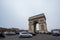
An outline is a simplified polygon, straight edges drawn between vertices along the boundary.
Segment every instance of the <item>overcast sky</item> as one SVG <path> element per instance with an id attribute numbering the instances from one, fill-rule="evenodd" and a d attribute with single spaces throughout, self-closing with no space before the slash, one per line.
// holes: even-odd
<path id="1" fill-rule="evenodd" d="M 47 27 L 49 31 L 53 29 L 57 29 L 56 28 L 60 29 L 60 0 L 0 0 L 0 27 L 4 27 L 7 28 L 5 27 L 10 28 L 14 27 L 17 28 L 24 29 L 28 29 L 29 25 L 28 27 L 28 18 L 35 15 L 43 13 L 45 13 L 46 17 L 47 21 L 46 19 L 47 25 Z"/>

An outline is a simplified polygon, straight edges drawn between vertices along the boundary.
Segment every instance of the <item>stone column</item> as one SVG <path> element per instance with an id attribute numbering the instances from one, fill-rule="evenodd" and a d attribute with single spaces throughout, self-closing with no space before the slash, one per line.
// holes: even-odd
<path id="1" fill-rule="evenodd" d="M 34 32 L 34 26 L 33 22 L 30 22 L 29 25 L 29 32 Z"/>
<path id="2" fill-rule="evenodd" d="M 44 28 L 44 24 L 43 23 L 39 23 L 39 33 L 43 33 L 45 31 Z"/>
<path id="3" fill-rule="evenodd" d="M 46 22 L 44 18 L 40 19 L 39 20 L 39 24 L 40 30 L 39 31 L 40 33 L 44 33 L 47 29 L 46 26 Z"/>
<path id="4" fill-rule="evenodd" d="M 47 25 L 48 24 L 44 23 L 44 27 L 46 34 L 48 32 L 47 29 Z"/>
<path id="5" fill-rule="evenodd" d="M 44 31 L 44 24 L 41 24 L 41 33 L 44 33 L 45 29 Z"/>

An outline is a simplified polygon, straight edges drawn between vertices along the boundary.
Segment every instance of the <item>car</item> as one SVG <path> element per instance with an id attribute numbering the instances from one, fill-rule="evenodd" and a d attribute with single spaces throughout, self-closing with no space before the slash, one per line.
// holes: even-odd
<path id="1" fill-rule="evenodd" d="M 17 33 L 13 32 L 5 32 L 6 35 L 15 35 Z"/>
<path id="2" fill-rule="evenodd" d="M 5 38 L 5 36 L 3 32 L 0 32 L 0 38 Z"/>
<path id="3" fill-rule="evenodd" d="M 20 39 L 22 37 L 32 37 L 32 34 L 31 34 L 27 32 L 20 32 L 19 35 Z"/>
<path id="4" fill-rule="evenodd" d="M 59 31 L 55 31 L 51 34 L 54 36 L 60 36 L 60 32 Z"/>
<path id="5" fill-rule="evenodd" d="M 19 34 L 19 32 L 14 32 L 17 34 Z"/>
<path id="6" fill-rule="evenodd" d="M 45 34 L 51 35 L 53 33 L 51 32 L 46 32 Z"/>
<path id="7" fill-rule="evenodd" d="M 34 36 L 36 35 L 36 33 L 30 32 L 28 32 Z"/>
<path id="8" fill-rule="evenodd" d="M 54 33 L 51 35 L 56 36 L 60 36 L 60 33 Z"/>

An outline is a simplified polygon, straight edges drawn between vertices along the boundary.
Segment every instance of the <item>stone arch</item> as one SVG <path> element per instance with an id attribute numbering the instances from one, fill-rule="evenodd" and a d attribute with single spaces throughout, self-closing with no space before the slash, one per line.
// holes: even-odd
<path id="1" fill-rule="evenodd" d="M 29 18 L 29 32 L 35 32 L 36 30 L 36 23 L 40 24 L 39 25 L 39 33 L 43 33 L 48 31 L 47 30 L 46 18 L 44 14 L 44 13 L 30 17 Z"/>

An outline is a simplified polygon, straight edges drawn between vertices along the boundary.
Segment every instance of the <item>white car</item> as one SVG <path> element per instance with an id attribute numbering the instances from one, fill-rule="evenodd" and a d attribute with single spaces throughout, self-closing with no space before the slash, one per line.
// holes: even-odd
<path id="1" fill-rule="evenodd" d="M 32 37 L 32 34 L 30 34 L 27 32 L 20 32 L 19 35 L 19 37 Z"/>
<path id="2" fill-rule="evenodd" d="M 13 32 L 4 32 L 5 34 L 10 35 L 15 35 L 17 33 Z"/>

